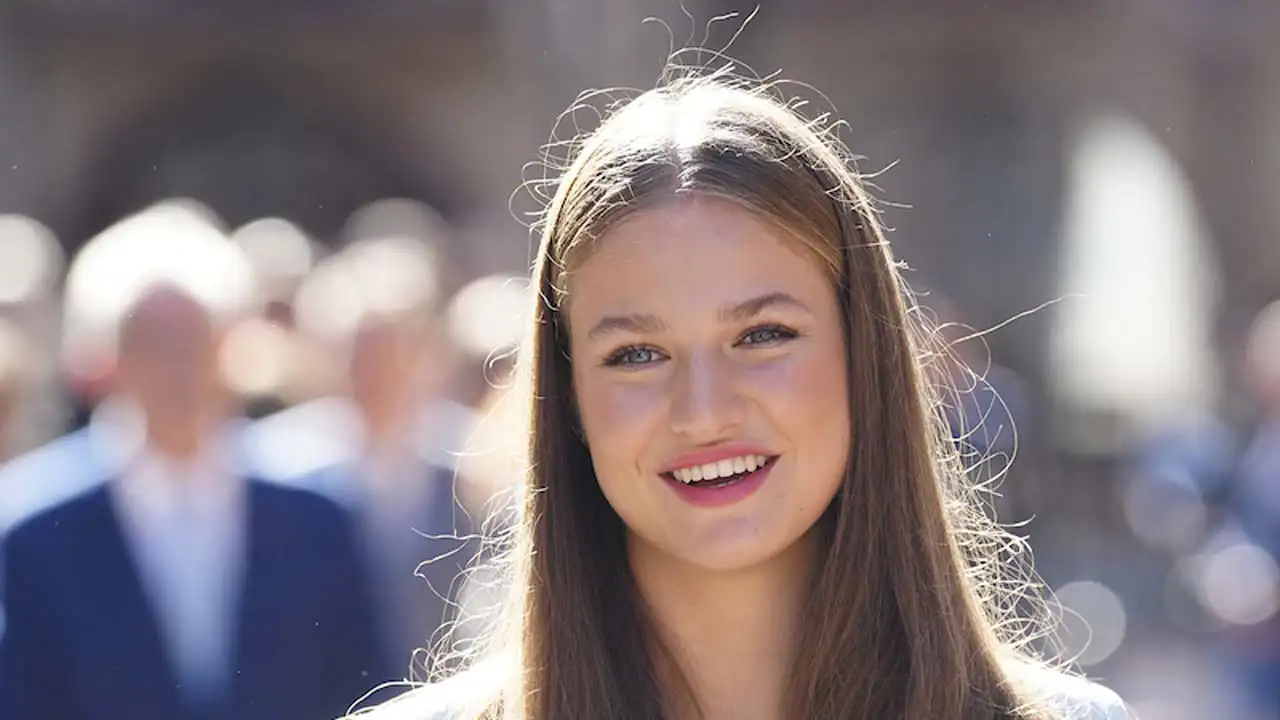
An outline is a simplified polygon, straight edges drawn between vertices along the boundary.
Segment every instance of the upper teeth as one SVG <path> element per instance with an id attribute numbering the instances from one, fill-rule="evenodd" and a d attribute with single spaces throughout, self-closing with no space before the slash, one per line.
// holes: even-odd
<path id="1" fill-rule="evenodd" d="M 764 455 L 746 455 L 697 466 L 676 469 L 671 473 L 674 477 L 684 483 L 730 477 L 735 475 L 754 471 L 765 464 L 769 458 Z"/>

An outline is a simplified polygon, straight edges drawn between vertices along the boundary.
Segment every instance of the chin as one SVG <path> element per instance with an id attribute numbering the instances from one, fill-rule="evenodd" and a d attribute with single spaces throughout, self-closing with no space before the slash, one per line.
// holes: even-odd
<path id="1" fill-rule="evenodd" d="M 719 573 L 740 573 L 766 565 L 768 561 L 783 554 L 782 552 L 766 553 L 754 548 L 728 548 L 713 554 L 703 553 L 687 558 L 686 563 L 708 572 Z"/>
<path id="2" fill-rule="evenodd" d="M 688 565 L 708 571 L 721 573 L 740 572 L 763 566 L 784 557 L 790 556 L 800 540 L 806 533 L 802 532 L 799 537 L 778 537 L 779 533 L 762 530 L 758 523 L 744 521 L 698 533 L 703 539 L 695 543 L 682 542 L 678 547 L 667 548 L 667 554 Z"/>

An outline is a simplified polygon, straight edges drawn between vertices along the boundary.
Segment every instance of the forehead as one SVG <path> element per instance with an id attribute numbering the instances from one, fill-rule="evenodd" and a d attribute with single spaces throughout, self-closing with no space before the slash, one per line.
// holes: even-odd
<path id="1" fill-rule="evenodd" d="M 693 196 L 634 213 L 603 234 L 589 255 L 568 279 L 570 313 L 578 305 L 623 305 L 600 310 L 634 310 L 633 305 L 675 304 L 690 308 L 709 300 L 720 302 L 739 295 L 784 290 L 794 295 L 807 294 L 811 297 L 829 292 L 829 284 L 814 253 L 780 225 L 762 219 L 733 201 L 707 196 Z"/>
<path id="2" fill-rule="evenodd" d="M 189 294 L 177 288 L 160 285 L 145 289 L 129 307 L 126 319 L 136 324 L 168 324 L 183 325 L 205 322 L 210 314 L 201 303 Z"/>

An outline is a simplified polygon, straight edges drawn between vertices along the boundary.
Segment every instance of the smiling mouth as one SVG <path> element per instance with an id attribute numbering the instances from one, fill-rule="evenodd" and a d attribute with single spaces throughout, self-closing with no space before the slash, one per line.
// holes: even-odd
<path id="1" fill-rule="evenodd" d="M 676 469 L 662 474 L 668 481 L 689 487 L 712 489 L 734 485 L 771 466 L 776 462 L 779 456 L 748 455 L 692 467 Z"/>

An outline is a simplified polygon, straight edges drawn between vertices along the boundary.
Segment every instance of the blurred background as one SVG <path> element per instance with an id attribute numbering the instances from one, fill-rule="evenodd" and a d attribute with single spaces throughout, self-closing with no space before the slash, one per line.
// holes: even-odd
<path id="1" fill-rule="evenodd" d="M 1026 523 L 1039 571 L 1067 610 L 1061 639 L 1088 672 L 1123 694 L 1145 720 L 1280 717 L 1280 304 L 1280 29 L 1280 3 L 1174 0 L 879 3 L 792 0 L 764 3 L 729 51 L 755 69 L 811 84 L 848 123 L 843 136 L 876 182 L 897 255 L 911 265 L 909 280 L 940 320 L 987 333 L 955 347 L 985 377 L 956 403 L 957 437 L 990 474 L 1000 474 L 1000 519 Z M 509 465 L 475 457 L 474 421 L 493 413 L 531 253 L 526 214 L 539 206 L 521 184 L 548 174 L 536 161 L 557 119 L 583 88 L 652 86 L 661 72 L 670 37 L 649 15 L 667 22 L 678 45 L 703 42 L 707 19 L 756 6 L 722 0 L 673 2 L 634 0 L 396 0 L 192 3 L 157 0 L 3 0 L 0 4 L 0 462 L 0 532 L 94 482 L 48 464 L 50 442 L 90 428 L 107 400 L 121 395 L 118 364 L 85 337 L 124 272 L 99 263 L 77 283 L 67 278 L 85 249 L 124 218 L 165 208 L 218 229 L 251 268 L 256 303 L 227 326 L 216 357 L 239 414 L 255 420 L 249 452 L 255 475 L 305 479 L 367 453 L 379 423 L 404 426 L 419 417 L 393 389 L 414 376 L 412 404 L 434 408 L 413 452 L 440 466 L 461 463 L 476 508 L 510 477 Z M 416 349 L 409 370 L 363 320 L 378 313 L 430 307 L 431 327 L 399 329 Z M 314 413 L 328 397 L 354 407 L 366 442 L 354 442 L 341 413 Z M 705 44 L 719 48 L 741 28 L 741 17 L 711 26 Z M 491 425 L 482 450 L 509 440 Z"/>

